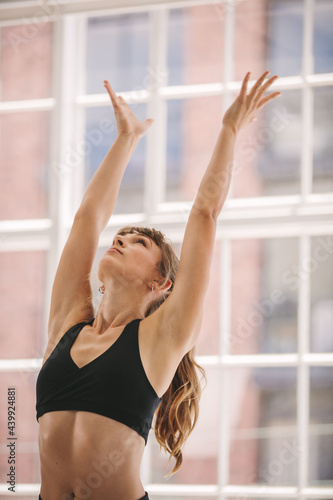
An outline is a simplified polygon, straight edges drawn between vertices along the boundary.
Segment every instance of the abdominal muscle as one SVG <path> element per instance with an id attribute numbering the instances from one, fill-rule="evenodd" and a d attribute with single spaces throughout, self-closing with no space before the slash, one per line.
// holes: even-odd
<path id="1" fill-rule="evenodd" d="M 66 411 L 47 412 L 39 418 L 39 434 L 38 439 L 41 469 L 41 493 L 42 500 L 69 500 L 73 498 L 80 500 L 138 500 L 146 494 L 140 479 L 140 466 L 145 446 L 145 440 L 136 431 L 119 422 L 101 415 L 82 411 Z"/>

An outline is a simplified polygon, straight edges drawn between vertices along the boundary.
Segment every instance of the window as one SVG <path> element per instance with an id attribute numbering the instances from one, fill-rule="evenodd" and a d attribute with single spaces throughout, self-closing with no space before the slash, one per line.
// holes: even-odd
<path id="1" fill-rule="evenodd" d="M 55 19 L 56 5 L 43 7 L 37 2 L 1 5 L 0 177 L 2 186 L 0 232 L 3 334 L 1 338 L 1 385 L 5 393 L 12 384 L 17 388 L 18 407 L 32 410 L 19 415 L 18 425 L 28 422 L 20 443 L 22 452 L 20 468 L 26 500 L 39 491 L 38 430 L 34 414 L 34 384 L 46 344 L 46 330 L 53 277 L 69 230 L 85 189 L 116 136 L 115 119 L 102 80 L 108 79 L 117 93 L 121 93 L 140 118 L 154 117 L 154 125 L 137 147 L 125 173 L 113 217 L 101 236 L 92 276 L 95 306 L 98 302 L 97 263 L 120 226 L 137 223 L 162 229 L 180 251 L 190 207 L 213 151 L 224 111 L 234 98 L 248 69 L 255 80 L 266 68 L 280 76 L 275 86 L 283 95 L 258 113 L 258 121 L 242 131 L 238 138 L 230 192 L 218 222 L 210 283 L 205 302 L 202 331 L 197 344 L 197 360 L 206 370 L 208 383 L 203 392 L 199 420 L 184 449 L 184 462 L 178 473 L 166 481 L 164 477 L 173 464 L 159 448 L 151 431 L 142 464 L 142 480 L 152 500 L 196 498 L 229 499 L 242 497 L 261 498 L 333 498 L 333 224 L 333 171 L 332 156 L 333 76 L 332 37 L 333 3 L 327 0 L 231 0 L 207 2 L 155 3 L 154 8 L 128 0 L 117 10 L 106 0 L 92 6 L 91 2 L 62 2 L 66 12 Z"/>

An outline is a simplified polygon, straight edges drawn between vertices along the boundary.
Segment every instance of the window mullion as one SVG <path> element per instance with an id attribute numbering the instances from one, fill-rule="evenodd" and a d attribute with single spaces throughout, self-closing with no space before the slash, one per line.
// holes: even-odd
<path id="1" fill-rule="evenodd" d="M 73 163 L 70 170 L 71 190 L 72 191 L 70 212 L 68 214 L 70 220 L 68 220 L 70 225 L 76 211 L 80 205 L 84 195 L 85 175 L 85 166 L 87 154 L 89 153 L 89 147 L 94 146 L 88 140 L 86 136 L 86 108 L 77 103 L 76 96 L 81 95 L 86 92 L 86 73 L 85 60 L 87 40 L 87 25 L 88 19 L 84 16 L 75 17 L 75 26 L 72 28 L 75 29 L 74 44 L 74 49 L 75 57 L 72 62 L 74 69 L 72 76 L 74 90 L 73 95 L 73 129 L 71 134 L 72 144 Z"/>
<path id="2" fill-rule="evenodd" d="M 305 356 L 309 351 L 309 318 L 310 296 L 310 278 L 308 272 L 304 272 L 299 282 L 298 319 L 298 360 L 297 399 L 298 443 L 299 456 L 298 467 L 298 483 L 301 492 L 307 486 L 308 474 L 308 462 L 309 458 L 308 451 L 309 419 L 309 374 L 310 368 L 305 361 Z M 300 237 L 299 258 L 299 263 L 303 269 L 303 264 L 308 261 L 311 253 L 311 241 L 309 235 L 304 235 Z M 299 498 L 304 498 L 301 494 Z"/>
<path id="3" fill-rule="evenodd" d="M 312 75 L 314 67 L 313 44 L 314 17 L 314 6 L 315 0 L 304 0 L 303 11 L 304 26 L 303 31 L 303 41 L 302 64 L 302 74 L 304 81 L 310 75 Z"/>
<path id="4" fill-rule="evenodd" d="M 224 489 L 228 484 L 229 476 L 230 438 L 230 416 L 229 411 L 225 410 L 229 407 L 229 383 L 230 369 L 228 365 L 224 363 L 224 357 L 228 356 L 230 348 L 231 322 L 231 282 L 232 278 L 231 271 L 232 269 L 231 240 L 222 238 L 220 242 L 220 304 L 219 309 L 220 313 L 219 317 L 220 339 L 220 354 L 222 362 L 219 368 L 220 393 L 219 406 L 219 417 L 220 421 L 219 425 L 218 460 L 218 484 L 220 489 L 219 500 L 224 500 L 225 496 Z"/>
<path id="5" fill-rule="evenodd" d="M 302 138 L 301 161 L 301 196 L 304 203 L 312 191 L 313 151 L 312 136 L 313 138 L 313 90 L 307 78 L 313 73 L 313 36 L 314 0 L 305 0 L 303 9 L 304 17 L 303 42 L 302 67 L 302 78 L 305 85 L 302 92 Z"/>
<path id="6" fill-rule="evenodd" d="M 301 176 L 301 198 L 304 204 L 312 192 L 313 164 L 313 90 L 311 86 L 307 85 L 302 92 L 302 136 L 301 159 L 301 164 L 300 168 Z"/>
<path id="7" fill-rule="evenodd" d="M 223 95 L 223 107 L 222 114 L 231 104 L 233 100 L 233 96 L 230 91 L 229 86 L 232 81 L 233 83 L 234 75 L 234 41 L 235 19 L 235 0 L 229 0 L 224 4 L 225 14 L 225 19 L 224 17 L 225 24 L 224 47 L 224 83 L 227 91 Z M 233 197 L 233 178 L 232 176 L 229 189 L 226 200 L 228 200 Z M 222 116 L 221 121 L 222 123 Z"/>
<path id="8" fill-rule="evenodd" d="M 147 135 L 147 158 L 145 174 L 144 211 L 148 216 L 152 215 L 158 211 L 158 206 L 164 199 L 166 186 L 166 170 L 167 116 L 167 102 L 161 98 L 159 89 L 167 84 L 167 63 L 168 17 L 168 11 L 163 9 L 156 11 L 150 13 L 150 67 L 148 68 L 150 75 L 150 79 L 149 90 L 151 94 L 151 98 L 148 104 L 148 117 L 152 117 L 155 121 L 151 129 Z"/>

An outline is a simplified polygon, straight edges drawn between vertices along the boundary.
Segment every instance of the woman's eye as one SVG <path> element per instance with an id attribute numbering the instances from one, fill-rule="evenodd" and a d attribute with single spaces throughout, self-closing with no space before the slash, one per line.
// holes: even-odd
<path id="1" fill-rule="evenodd" d="M 146 246 L 146 244 L 144 240 L 143 239 L 139 239 L 138 241 L 143 243 L 144 246 Z"/>

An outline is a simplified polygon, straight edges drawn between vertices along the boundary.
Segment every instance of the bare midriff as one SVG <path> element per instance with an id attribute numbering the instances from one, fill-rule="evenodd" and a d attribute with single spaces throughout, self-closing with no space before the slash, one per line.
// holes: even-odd
<path id="1" fill-rule="evenodd" d="M 47 412 L 39 418 L 39 434 L 38 439 L 41 469 L 41 494 L 42 500 L 69 500 L 73 498 L 80 500 L 138 500 L 144 496 L 145 491 L 140 478 L 140 466 L 145 446 L 144 438 L 134 430 L 124 424 L 101 415 L 83 411 L 65 411 Z"/>

